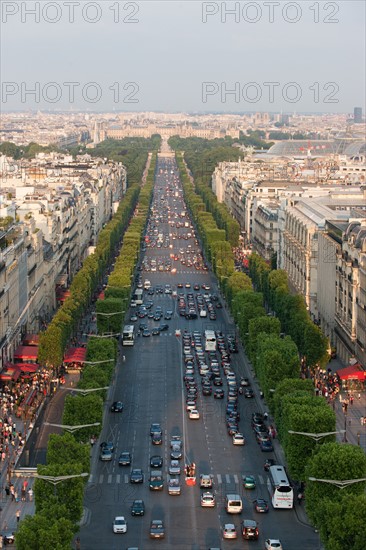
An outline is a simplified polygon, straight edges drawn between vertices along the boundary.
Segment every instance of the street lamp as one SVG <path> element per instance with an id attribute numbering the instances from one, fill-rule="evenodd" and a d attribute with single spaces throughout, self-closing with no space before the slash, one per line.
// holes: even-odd
<path id="1" fill-rule="evenodd" d="M 353 479 L 349 480 L 338 480 L 320 479 L 312 477 L 307 478 L 311 481 L 316 482 L 328 483 L 333 485 L 341 489 L 342 489 L 356 483 L 365 482 L 366 478 Z"/>
<path id="2" fill-rule="evenodd" d="M 83 395 L 86 395 L 93 392 L 104 390 L 108 390 L 109 389 L 109 385 L 105 387 L 94 388 L 88 389 L 82 389 L 70 387 L 61 387 L 60 389 L 68 391 L 77 392 Z"/>
<path id="3" fill-rule="evenodd" d="M 32 477 L 46 481 L 54 485 L 55 486 L 60 483 L 67 480 L 79 477 L 88 477 L 89 473 L 84 472 L 80 474 L 79 474 L 60 476 L 51 476 L 41 475 L 37 473 L 32 473 L 31 476 Z"/>
<path id="4" fill-rule="evenodd" d="M 98 422 L 90 424 L 74 426 L 58 424 L 46 422 L 43 424 L 45 425 L 62 428 L 71 433 L 80 429 L 96 426 L 100 426 L 100 422 Z"/>
<path id="5" fill-rule="evenodd" d="M 330 432 L 318 433 L 298 432 L 299 431 L 288 430 L 288 434 L 293 434 L 306 436 L 316 441 L 317 442 L 321 440 L 321 439 L 330 435 L 334 435 L 339 433 L 343 433 L 345 430 L 336 431 Z"/>
<path id="6" fill-rule="evenodd" d="M 96 312 L 96 316 L 97 315 L 103 316 L 108 318 L 108 331 L 109 333 L 110 325 L 110 317 L 117 315 L 123 315 L 127 312 L 125 310 L 121 310 L 121 311 L 112 312 L 108 313 L 104 312 Z"/>

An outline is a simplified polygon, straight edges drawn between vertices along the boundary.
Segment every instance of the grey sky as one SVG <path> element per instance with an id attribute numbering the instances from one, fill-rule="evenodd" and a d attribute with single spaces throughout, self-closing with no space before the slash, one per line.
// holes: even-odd
<path id="1" fill-rule="evenodd" d="M 351 112 L 354 106 L 364 106 L 365 90 L 365 3 L 361 1 L 321 2 L 312 1 L 284 2 L 227 2 L 173 1 L 122 2 L 114 1 L 85 2 L 47 1 L 39 2 L 39 22 L 25 10 L 34 8 L 36 2 L 3 2 L 1 17 L 1 50 L 2 110 L 48 109 L 52 110 L 203 111 L 298 111 Z M 37 81 L 40 91 L 39 102 L 25 91 L 35 87 Z M 224 9 L 233 9 L 237 4 L 240 8 L 236 15 L 227 15 L 226 23 Z M 74 99 L 70 102 L 70 87 L 63 82 L 75 82 Z M 72 3 L 74 11 L 74 22 L 69 22 Z M 95 18 L 100 18 L 96 23 L 86 22 Z M 47 85 L 51 82 L 57 82 L 57 87 Z M 60 18 L 55 24 L 48 21 Z M 96 81 L 97 87 L 88 84 Z"/>

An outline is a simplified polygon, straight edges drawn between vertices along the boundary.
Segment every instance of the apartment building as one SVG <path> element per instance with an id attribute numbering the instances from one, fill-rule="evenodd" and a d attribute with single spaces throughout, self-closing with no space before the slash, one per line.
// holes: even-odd
<path id="1" fill-rule="evenodd" d="M 290 283 L 296 291 L 304 296 L 307 305 L 311 316 L 316 322 L 320 322 L 318 302 L 318 278 L 323 277 L 319 272 L 319 233 L 325 232 L 327 220 L 332 220 L 338 222 L 348 222 L 355 209 L 364 209 L 366 204 L 366 195 L 363 187 L 350 187 L 346 186 L 323 197 L 297 199 L 290 201 L 285 210 L 285 227 L 280 237 L 283 241 L 282 248 L 283 257 L 280 261 L 288 274 Z M 320 260 L 324 262 L 324 256 Z"/>
<path id="2" fill-rule="evenodd" d="M 356 357 L 362 364 L 366 365 L 366 281 L 365 273 L 366 261 L 366 210 L 360 213 L 364 218 L 351 220 L 342 237 L 342 248 L 337 252 L 336 261 L 335 302 L 335 324 L 336 344 L 339 355 L 343 360 L 348 361 L 352 357 Z"/>
<path id="3" fill-rule="evenodd" d="M 24 166 L 12 177 L 2 175 L 2 194 L 0 198 L 0 213 L 2 218 L 8 218 L 8 223 L 0 235 L 0 341 L 0 368 L 12 355 L 22 336 L 27 332 L 36 332 L 49 320 L 57 305 L 56 296 L 56 286 L 67 286 L 80 268 L 83 261 L 94 249 L 99 232 L 116 210 L 126 188 L 126 170 L 121 164 L 105 163 L 100 159 L 85 159 L 55 158 L 51 156 L 38 159 L 38 166 L 34 161 Z"/>

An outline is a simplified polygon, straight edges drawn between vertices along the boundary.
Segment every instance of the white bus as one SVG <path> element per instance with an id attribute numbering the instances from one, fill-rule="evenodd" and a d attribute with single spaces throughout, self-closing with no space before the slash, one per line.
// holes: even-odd
<path id="1" fill-rule="evenodd" d="M 211 330 L 205 330 L 205 351 L 216 351 L 216 338 L 215 331 Z"/>
<path id="2" fill-rule="evenodd" d="M 143 302 L 143 289 L 141 288 L 136 288 L 136 289 L 132 297 L 132 301 L 134 301 L 136 305 L 137 306 L 142 304 Z"/>
<path id="3" fill-rule="evenodd" d="M 122 345 L 125 346 L 133 346 L 135 337 L 134 333 L 134 329 L 135 329 L 134 325 L 127 325 L 123 327 L 122 338 Z"/>
<path id="4" fill-rule="evenodd" d="M 278 465 L 272 465 L 269 470 L 269 474 L 267 484 L 273 507 L 278 508 L 286 509 L 293 508 L 293 490 L 287 477 L 284 466 Z"/>

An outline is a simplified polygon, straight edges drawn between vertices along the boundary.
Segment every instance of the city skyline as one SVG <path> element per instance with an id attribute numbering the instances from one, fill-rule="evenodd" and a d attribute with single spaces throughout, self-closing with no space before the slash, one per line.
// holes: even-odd
<path id="1" fill-rule="evenodd" d="M 30 2 L 2 4 L 1 75 L 1 109 L 5 112 L 29 110 L 77 112 L 138 112 L 243 113 L 260 111 L 298 113 L 351 113 L 356 105 L 364 108 L 365 70 L 364 26 L 365 8 L 362 2 L 316 2 L 312 5 L 293 2 L 153 2 L 86 2 L 74 3 L 52 2 L 37 8 Z M 68 4 L 74 4 L 73 11 Z"/>

